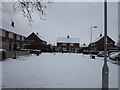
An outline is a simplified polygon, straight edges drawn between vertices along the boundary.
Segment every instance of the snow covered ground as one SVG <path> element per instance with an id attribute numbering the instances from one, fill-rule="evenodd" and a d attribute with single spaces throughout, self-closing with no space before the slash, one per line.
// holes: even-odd
<path id="1" fill-rule="evenodd" d="M 19 57 L 16 59 L 8 59 L 2 62 L 2 83 L 4 88 L 101 88 L 102 86 L 102 74 L 103 58 L 96 57 L 96 59 L 92 59 L 92 61 L 88 55 L 83 56 L 82 54 L 64 54 L 56 53 L 56 55 L 55 55 L 52 53 L 43 53 L 39 56 L 33 55 L 21 57 Z M 118 67 L 120 67 L 116 64 L 114 64 L 110 61 L 108 62 L 109 70 L 109 87 L 112 88 L 117 88 L 118 86 Z"/>

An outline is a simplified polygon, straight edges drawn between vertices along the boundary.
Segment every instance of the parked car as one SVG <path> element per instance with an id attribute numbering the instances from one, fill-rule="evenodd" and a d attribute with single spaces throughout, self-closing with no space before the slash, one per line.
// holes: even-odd
<path id="1" fill-rule="evenodd" d="M 4 49 L 0 49 L 0 52 L 6 51 L 5 52 L 7 51 Z"/>
<path id="2" fill-rule="evenodd" d="M 108 54 L 110 55 L 109 56 L 116 53 L 117 52 L 112 52 Z"/>
<path id="3" fill-rule="evenodd" d="M 120 52 L 117 53 L 113 54 L 112 53 L 109 57 L 109 58 L 116 61 L 120 61 Z"/>
<path id="4" fill-rule="evenodd" d="M 104 53 L 105 55 L 104 51 L 100 51 L 97 55 L 99 57 L 104 57 Z M 107 53 L 107 58 L 108 56 L 108 51 Z"/>
<path id="5" fill-rule="evenodd" d="M 30 53 L 37 54 L 41 54 L 41 50 L 30 49 Z"/>

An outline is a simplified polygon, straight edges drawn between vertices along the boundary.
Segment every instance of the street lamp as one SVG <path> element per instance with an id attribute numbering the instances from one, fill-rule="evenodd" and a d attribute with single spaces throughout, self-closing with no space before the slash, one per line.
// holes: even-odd
<path id="1" fill-rule="evenodd" d="M 69 48 L 70 46 L 69 50 L 69 54 L 71 54 L 71 39 L 69 37 L 70 43 Z"/>
<path id="2" fill-rule="evenodd" d="M 109 87 L 108 85 L 108 80 L 109 82 L 108 78 L 109 74 L 109 69 L 107 63 L 107 0 L 105 0 L 104 3 L 104 64 L 102 68 L 102 90 L 108 90 L 108 86 Z"/>
<path id="3" fill-rule="evenodd" d="M 90 50 L 90 58 L 92 55 L 91 56 L 92 53 L 92 30 L 95 28 L 97 28 L 97 26 L 93 26 L 92 28 L 91 26 L 91 39 Z"/>

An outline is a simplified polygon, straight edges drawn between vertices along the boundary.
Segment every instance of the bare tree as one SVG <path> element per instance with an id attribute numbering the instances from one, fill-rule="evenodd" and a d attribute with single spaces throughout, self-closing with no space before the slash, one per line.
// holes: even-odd
<path id="1" fill-rule="evenodd" d="M 46 15 L 44 10 L 46 7 L 42 2 L 44 1 L 40 0 L 42 1 L 38 0 L 26 0 L 28 1 L 24 0 L 17 0 L 19 1 L 15 2 L 14 6 L 13 4 L 14 10 L 15 12 L 17 8 L 18 9 L 19 9 L 23 12 L 23 16 L 27 18 L 29 21 L 29 23 L 33 22 L 32 13 L 34 10 L 38 11 L 39 13 L 40 19 L 45 20 L 46 19 Z M 51 3 L 51 1 L 48 1 L 48 3 Z"/>

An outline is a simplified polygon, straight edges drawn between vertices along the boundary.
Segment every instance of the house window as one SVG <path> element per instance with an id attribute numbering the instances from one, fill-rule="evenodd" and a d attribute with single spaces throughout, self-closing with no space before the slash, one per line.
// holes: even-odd
<path id="1" fill-rule="evenodd" d="M 13 38 L 13 33 L 9 32 L 9 38 Z"/>
<path id="2" fill-rule="evenodd" d="M 75 50 L 79 50 L 79 48 L 75 48 Z"/>
<path id="3" fill-rule="evenodd" d="M 22 41 L 24 41 L 24 37 L 22 37 Z"/>
<path id="4" fill-rule="evenodd" d="M 70 46 L 74 46 L 74 44 L 72 43 L 70 43 Z"/>
<path id="5" fill-rule="evenodd" d="M 112 44 L 114 43 L 110 42 L 110 46 L 114 45 Z"/>
<path id="6" fill-rule="evenodd" d="M 0 36 L 2 36 L 2 30 L 0 28 Z"/>
<path id="7" fill-rule="evenodd" d="M 63 46 L 66 46 L 68 44 L 64 43 L 63 42 Z"/>
<path id="8" fill-rule="evenodd" d="M 17 49 L 20 49 L 20 46 L 22 45 L 18 44 L 17 45 Z"/>
<path id="9" fill-rule="evenodd" d="M 113 46 L 113 44 L 114 43 L 110 42 L 106 45 L 109 46 Z"/>
<path id="10" fill-rule="evenodd" d="M 91 46 L 95 46 L 95 43 L 92 43 Z"/>
<path id="11" fill-rule="evenodd" d="M 31 40 L 31 42 L 34 42 L 34 40 Z"/>
<path id="12" fill-rule="evenodd" d="M 18 34 L 17 36 L 17 40 L 20 40 L 20 36 Z"/>
<path id="13" fill-rule="evenodd" d="M 66 48 L 61 48 L 64 50 L 66 50 Z"/>
<path id="14" fill-rule="evenodd" d="M 7 31 L 0 30 L 0 36 L 1 36 L 5 37 L 6 35 L 5 36 L 6 32 Z"/>

